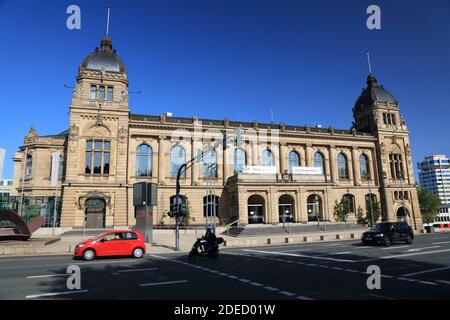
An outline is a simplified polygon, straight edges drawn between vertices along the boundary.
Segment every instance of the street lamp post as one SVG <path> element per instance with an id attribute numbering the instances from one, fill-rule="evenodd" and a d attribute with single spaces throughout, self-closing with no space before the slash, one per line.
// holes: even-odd
<path id="1" fill-rule="evenodd" d="M 374 225 L 373 209 L 372 202 L 372 196 L 371 191 L 370 178 L 368 174 L 366 173 L 364 177 L 364 179 L 366 179 L 368 183 L 369 199 L 369 207 L 371 215 L 372 228 Z"/>

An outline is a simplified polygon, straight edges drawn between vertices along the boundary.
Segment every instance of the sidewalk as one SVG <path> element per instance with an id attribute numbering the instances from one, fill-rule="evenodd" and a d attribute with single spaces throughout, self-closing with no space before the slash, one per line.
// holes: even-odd
<path id="1" fill-rule="evenodd" d="M 324 242 L 340 240 L 360 239 L 363 232 L 368 229 L 363 228 L 348 230 L 339 230 L 314 232 L 292 233 L 252 236 L 243 236 L 235 237 L 219 234 L 216 236 L 223 237 L 225 242 L 221 249 L 258 246 L 292 244 L 297 243 Z M 72 255 L 76 245 L 90 236 L 76 236 L 46 237 L 32 238 L 26 242 L 0 242 L 0 256 L 37 255 L 61 255 L 63 254 Z M 170 253 L 175 253 L 175 232 L 172 230 L 167 230 L 167 232 L 154 234 L 152 243 L 147 245 L 147 253 L 153 254 Z M 198 234 L 180 231 L 180 252 L 189 252 L 196 239 L 202 235 Z"/>

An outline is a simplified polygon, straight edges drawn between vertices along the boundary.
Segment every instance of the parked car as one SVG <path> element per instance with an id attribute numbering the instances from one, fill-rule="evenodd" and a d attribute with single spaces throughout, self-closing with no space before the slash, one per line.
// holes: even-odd
<path id="1" fill-rule="evenodd" d="M 388 246 L 395 242 L 406 242 L 407 244 L 411 244 L 414 238 L 414 234 L 412 228 L 405 222 L 383 222 L 377 224 L 370 230 L 363 233 L 362 237 L 362 241 L 363 245 L 372 244 L 382 244 Z"/>
<path id="2" fill-rule="evenodd" d="M 139 231 L 129 230 L 113 230 L 104 233 L 94 239 L 90 239 L 82 242 L 75 247 L 74 257 L 81 258 L 88 261 L 97 257 L 118 256 L 131 256 L 135 258 L 142 258 L 145 253 L 145 243 L 143 235 Z"/>

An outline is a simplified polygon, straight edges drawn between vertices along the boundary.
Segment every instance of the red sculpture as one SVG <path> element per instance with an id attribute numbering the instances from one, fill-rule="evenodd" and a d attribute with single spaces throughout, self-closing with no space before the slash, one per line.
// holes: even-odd
<path id="1" fill-rule="evenodd" d="M 0 228 L 0 240 L 28 240 L 35 231 L 45 224 L 45 217 L 41 216 L 36 217 L 28 224 L 24 221 L 22 217 L 18 215 L 15 211 L 11 210 L 0 210 L 0 221 L 9 221 L 16 226 L 12 228 Z"/>

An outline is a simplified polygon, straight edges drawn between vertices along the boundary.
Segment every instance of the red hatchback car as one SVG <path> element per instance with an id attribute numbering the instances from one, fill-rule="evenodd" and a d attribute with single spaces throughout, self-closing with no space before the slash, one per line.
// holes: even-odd
<path id="1" fill-rule="evenodd" d="M 94 239 L 90 239 L 82 242 L 75 247 L 74 257 L 80 257 L 87 261 L 92 260 L 96 257 L 117 256 L 131 256 L 135 258 L 141 258 L 145 253 L 145 243 L 143 235 L 139 231 L 131 230 L 113 230 L 104 233 Z"/>

